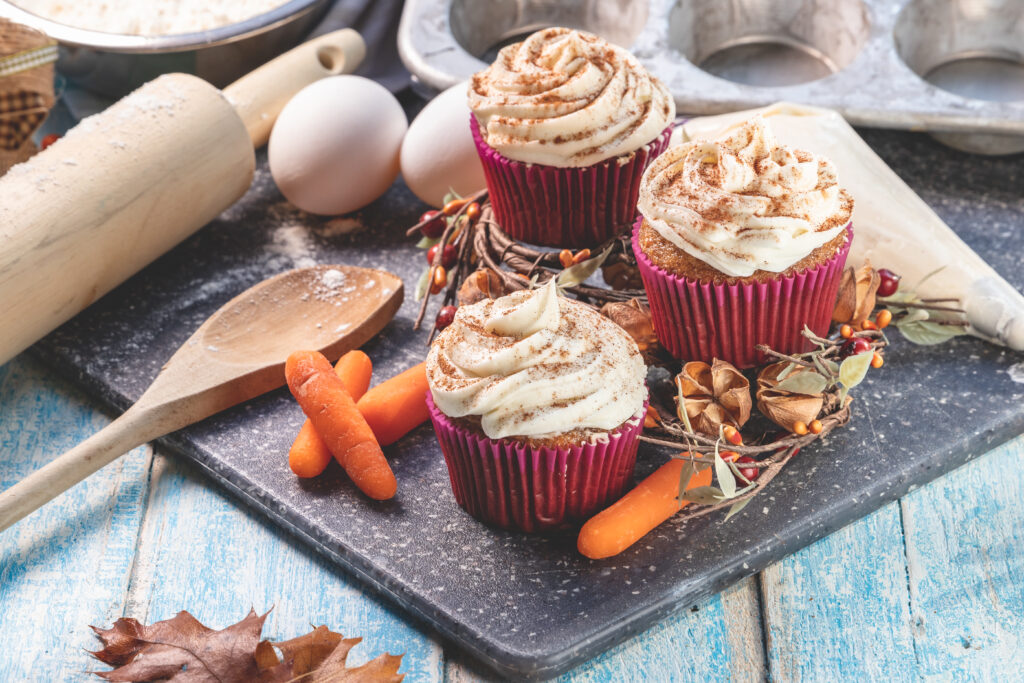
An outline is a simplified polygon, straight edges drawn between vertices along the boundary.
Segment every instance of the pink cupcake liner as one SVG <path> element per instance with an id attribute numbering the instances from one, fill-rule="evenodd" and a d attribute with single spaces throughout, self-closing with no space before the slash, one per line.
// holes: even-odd
<path id="1" fill-rule="evenodd" d="M 650 306 L 653 325 L 660 344 L 678 360 L 711 362 L 715 358 L 727 361 L 741 368 L 751 367 L 766 361 L 765 355 L 755 349 L 756 344 L 765 344 L 782 353 L 796 353 L 808 350 L 811 344 L 801 333 L 805 324 L 816 334 L 823 335 L 828 331 L 840 281 L 853 236 L 852 223 L 847 226 L 847 242 L 833 257 L 816 267 L 765 283 L 743 284 L 717 284 L 674 275 L 655 265 L 641 249 L 639 243 L 640 217 L 635 223 L 632 237 L 633 247 Z"/>
<path id="2" fill-rule="evenodd" d="M 428 392 L 427 403 L 434 428 L 448 467 L 452 489 L 457 503 L 472 516 L 482 522 L 505 529 L 536 532 L 573 526 L 584 521 L 621 495 L 632 478 L 644 413 L 640 413 L 609 434 L 607 441 L 564 448 L 533 448 L 510 439 L 493 440 L 455 423 L 437 408 Z"/>
<path id="3" fill-rule="evenodd" d="M 505 232 L 515 239 L 538 245 L 566 247 L 593 247 L 617 234 L 624 233 L 635 218 L 641 177 L 648 164 L 667 148 L 673 125 L 669 126 L 655 139 L 635 152 L 628 161 L 620 164 L 621 156 L 581 168 L 565 168 L 517 162 L 503 156 L 483 141 L 476 118 L 471 113 L 469 122 L 485 175 L 491 205 L 497 220 Z"/>

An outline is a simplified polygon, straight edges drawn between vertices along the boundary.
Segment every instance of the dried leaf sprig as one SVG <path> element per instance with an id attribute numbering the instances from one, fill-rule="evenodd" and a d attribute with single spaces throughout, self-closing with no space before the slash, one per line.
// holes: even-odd
<path id="1" fill-rule="evenodd" d="M 861 330 L 850 340 L 837 335 L 824 339 L 805 328 L 803 335 L 814 344 L 814 349 L 805 353 L 784 354 L 762 345 L 757 348 L 775 361 L 761 368 L 758 374 L 757 401 L 758 412 L 785 430 L 777 434 L 764 434 L 752 443 L 745 443 L 736 426 L 723 419 L 711 435 L 705 423 L 698 430 L 693 410 L 679 410 L 679 419 L 661 417 L 670 411 L 658 410 L 659 420 L 639 438 L 643 441 L 681 451 L 692 467 L 711 465 L 714 473 L 714 485 L 688 490 L 681 486 L 680 499 L 693 503 L 680 519 L 699 517 L 728 506 L 727 520 L 736 514 L 773 480 L 801 449 L 849 422 L 851 418 L 849 391 L 860 383 L 888 343 L 882 330 Z M 708 377 L 711 365 L 705 373 L 703 364 L 686 364 L 680 376 Z M 723 374 L 728 365 L 718 361 L 719 373 Z M 707 456 L 692 455 L 697 451 L 710 452 Z"/>
<path id="2" fill-rule="evenodd" d="M 921 298 L 916 291 L 923 283 L 941 272 L 944 268 L 939 268 L 926 275 L 915 287 L 906 289 L 898 286 L 896 290 L 887 296 L 879 297 L 878 301 L 891 318 L 891 322 L 907 340 L 920 345 L 934 345 L 967 333 L 968 322 L 965 310 L 955 305 L 960 300 L 951 298 L 927 299 Z"/>
<path id="3" fill-rule="evenodd" d="M 427 250 L 439 245 L 420 278 L 415 291 L 416 299 L 423 301 L 413 329 L 422 325 L 432 295 L 443 294 L 438 320 L 430 337 L 451 320 L 455 306 L 487 296 L 492 298 L 557 277 L 562 292 L 596 309 L 610 302 L 626 303 L 635 300 L 646 309 L 646 293 L 639 284 L 635 260 L 628 236 L 616 236 L 594 248 L 579 251 L 538 249 L 514 240 L 505 233 L 495 221 L 486 190 L 469 197 L 447 196 L 445 207 L 440 213 L 421 220 L 407 231 L 410 236 L 421 232 L 435 221 L 444 220 L 445 226 L 439 237 L 423 237 L 416 246 Z M 585 282 L 598 271 L 602 272 L 611 289 L 590 285 Z M 454 263 L 444 264 L 445 245 L 453 247 L 456 255 Z M 482 276 L 478 275 L 482 269 L 488 273 Z"/>

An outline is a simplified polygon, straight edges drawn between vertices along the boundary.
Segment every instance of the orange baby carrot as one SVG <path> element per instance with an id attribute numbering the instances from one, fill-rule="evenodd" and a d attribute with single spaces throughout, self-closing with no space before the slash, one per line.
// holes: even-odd
<path id="1" fill-rule="evenodd" d="M 289 389 L 332 453 L 358 488 L 371 498 L 383 500 L 393 497 L 397 488 L 396 479 L 368 425 L 345 388 L 345 384 L 334 372 L 330 364 L 322 354 L 314 351 L 298 351 L 291 354 L 286 362 L 285 373 Z"/>
<path id="2" fill-rule="evenodd" d="M 590 559 L 601 559 L 615 555 L 623 551 L 689 503 L 678 501 L 681 470 L 685 461 L 674 458 L 659 468 L 616 502 L 587 521 L 583 526 L 578 537 L 578 551 Z M 712 473 L 710 466 L 692 475 L 687 489 L 711 485 Z"/>
<path id="3" fill-rule="evenodd" d="M 429 419 L 429 414 L 426 404 L 426 395 L 428 388 L 424 363 L 421 363 L 385 381 L 369 390 L 357 403 L 358 408 L 376 436 L 379 443 L 383 446 L 392 444 L 414 428 Z"/>
<path id="4" fill-rule="evenodd" d="M 323 472 L 332 457 L 330 451 L 308 418 L 298 433 L 289 452 L 289 465 L 294 474 L 302 478 L 316 477 Z M 335 373 L 342 380 L 349 395 L 356 401 L 365 393 L 369 385 L 372 372 L 372 361 L 363 351 L 353 350 L 343 355 L 335 365 Z"/>

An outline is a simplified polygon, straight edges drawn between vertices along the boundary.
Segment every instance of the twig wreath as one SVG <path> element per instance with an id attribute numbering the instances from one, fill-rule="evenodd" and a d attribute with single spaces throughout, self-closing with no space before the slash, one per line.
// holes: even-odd
<path id="1" fill-rule="evenodd" d="M 679 487 L 679 499 L 693 504 L 680 518 L 694 518 L 728 507 L 727 521 L 768 485 L 802 449 L 852 421 L 850 391 L 864 379 L 870 368 L 881 368 L 889 342 L 884 330 L 892 325 L 914 344 L 936 344 L 966 332 L 966 317 L 953 299 L 920 299 L 911 288 L 900 287 L 900 276 L 885 269 L 876 270 L 869 265 L 844 270 L 830 331 L 824 338 L 805 327 L 803 333 L 813 350 L 787 355 L 758 344 L 766 362 L 744 373 L 725 361 L 679 363 L 658 346 L 629 235 L 615 237 L 594 248 L 576 251 L 539 249 L 510 238 L 496 221 L 484 190 L 467 198 L 450 195 L 441 211 L 428 211 L 406 234 L 422 236 L 417 246 L 426 250 L 427 264 L 414 293 L 421 304 L 414 328 L 422 326 L 432 296 L 443 295 L 430 338 L 453 321 L 457 307 L 542 284 L 555 277 L 561 293 L 594 308 L 621 326 L 636 341 L 648 365 L 666 368 L 672 380 L 651 388 L 651 397 L 641 441 L 676 450 L 672 457 L 684 460 Z M 711 466 L 717 486 L 687 487 L 694 473 Z M 589 283 L 600 269 L 606 287 Z"/>

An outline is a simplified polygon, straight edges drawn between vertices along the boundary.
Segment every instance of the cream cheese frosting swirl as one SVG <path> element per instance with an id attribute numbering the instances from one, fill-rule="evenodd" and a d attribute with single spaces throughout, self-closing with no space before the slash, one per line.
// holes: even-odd
<path id="1" fill-rule="evenodd" d="M 759 114 L 730 136 L 716 141 L 693 141 L 667 150 L 648 167 L 641 182 L 638 207 L 646 222 L 665 239 L 724 274 L 735 277 L 748 277 L 758 270 L 781 273 L 819 247 L 836 238 L 849 222 L 853 204 L 849 194 L 838 186 L 836 168 L 828 159 L 778 145 L 767 123 Z"/>
<path id="2" fill-rule="evenodd" d="M 523 41 L 504 47 L 493 64 L 472 77 L 468 93 L 469 104 L 487 144 L 511 160 L 560 167 L 583 167 L 635 151 L 656 139 L 675 118 L 674 100 L 665 86 L 650 74 L 630 53 L 589 33 L 563 28 L 549 28 L 534 33 Z"/>
<path id="3" fill-rule="evenodd" d="M 553 280 L 535 291 L 521 291 L 496 299 L 459 307 L 454 322 L 436 338 L 427 356 L 426 371 L 431 394 L 437 407 L 449 417 L 479 416 L 482 430 L 489 438 L 520 437 L 545 438 L 579 429 L 612 430 L 640 412 L 646 396 L 646 368 L 635 342 L 619 326 L 584 305 L 560 296 Z"/>

